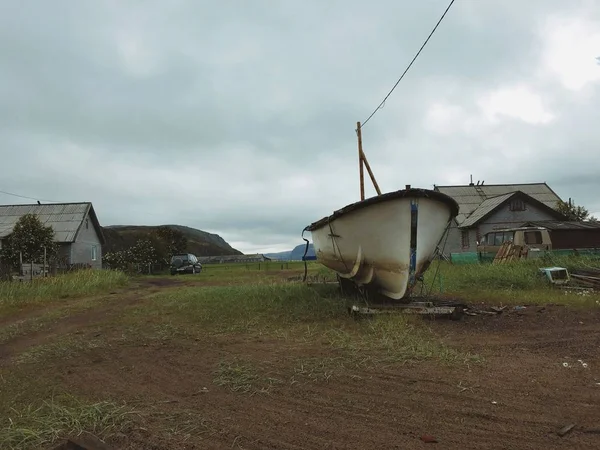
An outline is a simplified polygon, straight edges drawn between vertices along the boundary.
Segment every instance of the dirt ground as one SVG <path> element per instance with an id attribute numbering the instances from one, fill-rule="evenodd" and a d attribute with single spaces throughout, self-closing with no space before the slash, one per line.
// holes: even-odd
<path id="1" fill-rule="evenodd" d="M 143 423 L 128 434 L 110 438 L 111 448 L 128 449 L 409 449 L 432 445 L 440 448 L 465 449 L 531 449 L 600 448 L 600 309 L 589 310 L 550 305 L 545 307 L 528 307 L 522 311 L 508 310 L 501 315 L 465 317 L 462 321 L 435 320 L 426 324 L 449 345 L 483 356 L 483 363 L 445 365 L 435 361 L 409 363 L 382 368 L 352 368 L 312 379 L 300 375 L 292 381 L 285 374 L 295 373 L 289 357 L 324 358 L 332 351 L 324 346 L 289 344 L 267 337 L 217 336 L 206 341 L 173 339 L 140 344 L 126 341 L 114 345 L 87 350 L 67 360 L 56 360 L 44 365 L 44 376 L 54 378 L 74 393 L 95 398 L 108 398 L 144 408 Z M 15 338 L 0 348 L 0 368 L 10 367 L 14 357 L 26 349 L 75 330 L 84 336 L 98 336 L 97 321 L 118 316 L 121 308 L 141 301 L 151 293 L 176 287 L 177 281 L 153 281 L 113 294 L 115 302 L 65 318 L 48 329 Z M 241 393 L 213 383 L 215 367 L 225 358 L 235 357 L 251 360 L 272 378 L 285 380 L 271 385 L 267 392 Z M 568 424 L 576 426 L 562 438 L 556 432 Z M 116 326 L 103 328 L 103 333 L 116 335 L 121 331 Z M 424 443 L 423 435 L 433 436 L 438 443 Z"/>

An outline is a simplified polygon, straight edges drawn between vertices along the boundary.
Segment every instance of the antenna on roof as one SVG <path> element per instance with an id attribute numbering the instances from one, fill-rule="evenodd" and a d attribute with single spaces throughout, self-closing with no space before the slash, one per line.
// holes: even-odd
<path id="1" fill-rule="evenodd" d="M 477 185 L 479 185 L 480 181 L 478 180 L 476 184 Z"/>
<path id="2" fill-rule="evenodd" d="M 484 180 L 482 180 L 481 185 L 485 184 L 484 183 Z"/>

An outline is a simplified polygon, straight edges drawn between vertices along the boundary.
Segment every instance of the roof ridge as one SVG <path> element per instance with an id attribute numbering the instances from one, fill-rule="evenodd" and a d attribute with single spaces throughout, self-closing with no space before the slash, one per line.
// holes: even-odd
<path id="1" fill-rule="evenodd" d="M 3 207 L 27 206 L 49 206 L 70 205 L 75 205 L 92 204 L 92 202 L 62 202 L 58 203 L 34 203 L 12 204 L 0 204 L 0 208 Z"/>
<path id="2" fill-rule="evenodd" d="M 486 184 L 478 184 L 480 185 L 475 184 L 445 185 L 439 185 L 435 184 L 436 188 L 453 187 L 474 187 L 478 186 L 483 187 L 488 187 L 493 186 L 491 187 L 504 186 L 521 186 L 525 185 L 529 186 L 534 185 L 544 185 L 551 189 L 549 185 L 545 182 L 532 182 L 528 183 L 508 183 Z"/>

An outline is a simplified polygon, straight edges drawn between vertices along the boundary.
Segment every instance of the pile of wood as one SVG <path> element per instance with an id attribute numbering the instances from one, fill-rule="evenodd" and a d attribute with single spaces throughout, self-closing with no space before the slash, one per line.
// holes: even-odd
<path id="1" fill-rule="evenodd" d="M 587 268 L 585 269 L 578 269 L 570 271 L 571 282 L 570 284 L 575 286 L 587 288 L 591 288 L 596 290 L 600 290 L 600 268 Z"/>
<path id="2" fill-rule="evenodd" d="M 514 261 L 523 257 L 524 259 L 527 255 L 527 249 L 520 245 L 516 245 L 511 241 L 505 241 L 502 245 L 498 251 L 493 261 L 493 264 L 500 264 Z"/>

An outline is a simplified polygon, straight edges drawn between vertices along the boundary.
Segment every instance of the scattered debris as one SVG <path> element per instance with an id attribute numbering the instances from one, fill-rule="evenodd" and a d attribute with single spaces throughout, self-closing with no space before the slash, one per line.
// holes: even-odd
<path id="1" fill-rule="evenodd" d="M 438 442 L 433 436 L 425 434 L 426 435 L 422 435 L 420 439 L 424 442 L 427 443 L 436 443 Z"/>
<path id="2" fill-rule="evenodd" d="M 554 285 L 564 285 L 569 283 L 570 279 L 569 272 L 567 268 L 561 267 L 545 267 L 538 269 L 541 273 L 545 275 L 549 282 Z"/>
<path id="3" fill-rule="evenodd" d="M 592 268 L 586 269 L 579 269 L 571 271 L 571 277 L 574 285 L 580 287 L 592 289 L 596 289 L 600 290 L 600 269 Z"/>
<path id="4" fill-rule="evenodd" d="M 578 358 L 577 362 L 579 362 L 584 369 L 586 369 L 588 368 L 588 364 L 582 360 Z M 564 362 L 562 363 L 563 367 L 567 368 L 574 367 L 568 363 L 568 362 Z M 599 384 L 600 386 L 600 383 L 596 383 Z"/>
<path id="5" fill-rule="evenodd" d="M 104 442 L 89 433 L 85 433 L 77 438 L 68 439 L 64 442 L 56 447 L 51 450 L 111 450 Z"/>
<path id="6" fill-rule="evenodd" d="M 575 426 L 575 424 L 574 423 L 565 426 L 558 431 L 557 433 L 560 437 L 564 437 L 567 434 L 572 431 Z"/>
<path id="7" fill-rule="evenodd" d="M 497 405 L 497 402 L 495 401 L 490 402 L 494 405 Z"/>
<path id="8" fill-rule="evenodd" d="M 208 393 L 209 392 L 208 388 L 204 387 L 198 391 L 190 395 L 195 396 L 202 394 Z"/>

